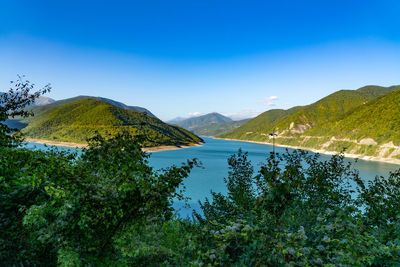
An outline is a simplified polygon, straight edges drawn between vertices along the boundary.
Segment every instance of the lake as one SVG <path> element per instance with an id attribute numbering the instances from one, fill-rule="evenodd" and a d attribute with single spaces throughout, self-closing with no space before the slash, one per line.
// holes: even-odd
<path id="1" fill-rule="evenodd" d="M 198 201 L 210 196 L 210 190 L 217 192 L 226 193 L 226 189 L 223 178 L 227 176 L 228 168 L 227 159 L 241 148 L 244 151 L 248 151 L 248 157 L 252 162 L 254 167 L 258 170 L 260 165 L 272 151 L 273 147 L 270 145 L 244 142 L 236 141 L 222 140 L 203 137 L 205 144 L 201 146 L 187 148 L 176 150 L 170 150 L 151 153 L 150 162 L 155 168 L 162 168 L 170 166 L 174 164 L 178 165 L 188 159 L 197 158 L 202 162 L 203 168 L 195 168 L 190 175 L 184 182 L 186 189 L 186 196 L 191 197 L 190 208 L 184 208 L 182 203 L 175 203 L 174 207 L 180 210 L 180 216 L 186 216 L 191 214 L 191 210 L 199 208 Z M 353 165 L 360 171 L 360 176 L 365 180 L 373 179 L 377 175 L 387 176 L 389 172 L 400 168 L 400 165 L 378 162 L 359 160 Z M 45 149 L 45 146 L 40 144 L 28 143 L 27 147 L 33 149 Z M 285 152 L 287 148 L 275 147 L 276 152 L 281 153 Z M 321 160 L 328 160 L 331 156 L 321 155 Z M 66 150 L 71 150 L 71 148 L 60 147 L 59 149 Z M 347 159 L 347 161 L 354 162 L 354 159 Z"/>

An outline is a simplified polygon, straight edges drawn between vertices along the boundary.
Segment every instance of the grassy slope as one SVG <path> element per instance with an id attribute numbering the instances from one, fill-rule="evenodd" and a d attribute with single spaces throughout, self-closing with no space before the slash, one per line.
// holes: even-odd
<path id="1" fill-rule="evenodd" d="M 292 122 L 296 125 L 304 125 L 308 128 L 311 128 L 326 122 L 337 119 L 341 117 L 348 112 L 352 111 L 355 108 L 375 98 L 387 94 L 400 87 L 390 87 L 366 86 L 356 90 L 341 90 L 330 95 L 310 105 L 309 105 L 295 113 L 282 119 L 275 125 L 277 132 L 287 130 Z M 292 131 L 288 131 L 285 135 L 292 135 Z"/>
<path id="2" fill-rule="evenodd" d="M 195 128 L 191 131 L 198 135 L 203 136 L 214 136 L 228 132 L 234 129 L 239 127 L 248 121 L 250 120 L 248 119 L 243 119 L 245 120 L 235 121 L 231 121 L 220 123 L 212 124 L 196 128 Z"/>
<path id="3" fill-rule="evenodd" d="M 345 138 L 359 141 L 364 138 L 373 138 L 379 145 L 393 141 L 395 145 L 400 145 L 400 89 L 393 92 L 373 100 L 356 108 L 356 109 L 340 119 L 333 121 L 327 123 L 309 130 L 306 134 L 314 136 L 319 136 L 325 134 L 343 139 Z"/>
<path id="4" fill-rule="evenodd" d="M 100 100 L 92 98 L 78 97 L 71 101 L 60 101 L 34 110 L 35 117 L 27 119 L 28 125 L 23 131 L 27 137 L 50 140 L 73 142 L 83 143 L 97 131 L 102 134 L 115 134 L 124 130 L 128 131 L 135 135 L 141 132 L 145 132 L 146 136 L 151 140 L 146 145 L 150 146 L 157 145 L 179 145 L 193 143 L 201 141 L 201 139 L 184 129 L 166 124 L 158 119 L 151 117 L 139 112 L 119 108 Z"/>

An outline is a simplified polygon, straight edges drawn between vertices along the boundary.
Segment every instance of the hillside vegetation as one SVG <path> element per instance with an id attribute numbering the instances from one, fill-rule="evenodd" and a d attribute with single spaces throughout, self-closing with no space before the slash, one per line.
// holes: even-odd
<path id="1" fill-rule="evenodd" d="M 147 115 L 143 113 L 127 109 L 123 109 L 92 97 L 76 97 L 76 98 L 59 101 L 52 104 L 33 108 L 32 110 L 35 116 L 22 121 L 29 125 L 21 131 L 28 137 L 39 139 L 70 142 L 85 143 L 87 138 L 94 136 L 97 132 L 103 135 L 114 135 L 126 131 L 133 135 L 143 134 L 147 137 L 146 146 L 163 145 L 181 145 L 200 142 L 201 139 L 184 129 L 166 124 L 156 118 Z"/>
<path id="2" fill-rule="evenodd" d="M 342 90 L 334 93 L 308 106 L 297 107 L 287 110 L 270 110 L 251 120 L 242 126 L 227 133 L 219 135 L 219 137 L 237 139 L 269 142 L 270 138 L 269 133 L 277 134 L 276 140 L 278 144 L 333 151 L 340 151 L 347 147 L 349 153 L 372 156 L 399 158 L 400 150 L 397 146 L 400 141 L 398 130 L 399 121 L 398 116 L 399 112 L 398 105 L 399 92 L 400 86 L 383 87 L 377 86 L 367 86 L 356 90 Z M 386 147 L 381 147 L 384 143 Z"/>
<path id="3" fill-rule="evenodd" d="M 68 104 L 74 102 L 78 100 L 87 99 L 97 99 L 105 102 L 117 107 L 124 109 L 131 110 L 144 113 L 152 117 L 157 117 L 145 108 L 136 106 L 129 106 L 117 101 L 110 99 L 101 97 L 85 96 L 76 96 L 78 97 L 74 97 L 56 101 L 54 102 L 49 103 L 45 105 L 36 105 L 32 107 L 28 108 L 28 110 L 33 112 L 36 116 L 40 114 L 40 113 L 56 107 L 60 107 L 66 104 Z M 31 117 L 30 117 L 25 119 L 26 120 L 35 119 Z"/>

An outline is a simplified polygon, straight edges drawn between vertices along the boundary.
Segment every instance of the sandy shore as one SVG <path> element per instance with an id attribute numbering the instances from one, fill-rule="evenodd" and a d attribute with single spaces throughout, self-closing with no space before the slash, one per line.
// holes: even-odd
<path id="1" fill-rule="evenodd" d="M 77 143 L 67 142 L 62 142 L 46 140 L 36 139 L 29 138 L 25 138 L 24 141 L 27 142 L 43 144 L 48 145 L 61 146 L 75 148 L 86 148 L 89 146 L 86 144 Z"/>
<path id="2" fill-rule="evenodd" d="M 61 146 L 75 148 L 86 148 L 89 146 L 86 144 L 68 142 L 63 142 L 44 140 L 28 138 L 25 138 L 25 142 L 37 143 L 42 144 L 48 145 Z M 156 152 L 170 150 L 174 150 L 196 146 L 200 146 L 204 143 L 197 143 L 199 144 L 194 144 L 178 146 L 162 146 L 150 147 L 143 148 L 141 149 L 145 152 Z"/>
<path id="3" fill-rule="evenodd" d="M 359 154 L 356 154 L 344 153 L 344 156 L 348 158 L 354 158 L 363 160 L 381 162 L 395 164 L 400 164 L 400 160 L 398 159 L 388 158 L 384 158 L 372 156 L 367 156 Z M 300 149 L 322 154 L 329 155 L 334 155 L 339 153 L 335 151 L 320 150 L 311 148 L 285 145 L 275 144 L 275 146 L 279 147 L 283 147 L 295 149 Z M 245 140 L 236 139 L 222 138 L 212 137 L 210 138 L 217 139 L 226 140 L 237 141 L 262 144 L 273 145 L 272 143 L 266 142 L 257 141 Z"/>
<path id="4" fill-rule="evenodd" d="M 145 152 L 156 152 L 170 150 L 175 150 L 179 149 L 192 147 L 197 146 L 201 146 L 205 143 L 201 143 L 197 144 L 194 144 L 178 146 L 163 146 L 149 147 L 143 148 L 141 149 Z"/>

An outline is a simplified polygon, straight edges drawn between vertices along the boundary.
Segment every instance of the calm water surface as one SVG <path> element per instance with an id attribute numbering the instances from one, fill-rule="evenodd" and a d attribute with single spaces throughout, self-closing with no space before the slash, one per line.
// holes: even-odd
<path id="1" fill-rule="evenodd" d="M 247 151 L 249 158 L 257 170 L 258 170 L 261 163 L 265 161 L 272 149 L 271 145 L 251 143 L 237 141 L 221 140 L 203 137 L 206 143 L 198 147 L 193 147 L 176 150 L 163 151 L 151 153 L 150 162 L 155 168 L 164 168 L 174 164 L 178 165 L 184 162 L 188 159 L 197 158 L 202 162 L 203 168 L 195 168 L 190 175 L 184 182 L 186 189 L 186 196 L 191 197 L 190 208 L 183 208 L 181 203 L 175 203 L 175 208 L 178 208 L 181 216 L 186 216 L 190 214 L 192 209 L 198 210 L 198 201 L 210 196 L 210 190 L 217 192 L 226 193 L 226 189 L 223 178 L 227 176 L 228 168 L 227 159 L 241 148 L 243 151 Z M 377 175 L 387 176 L 389 172 L 400 168 L 400 165 L 360 160 L 354 164 L 355 168 L 359 170 L 361 177 L 365 180 L 373 179 Z M 45 145 L 28 143 L 27 147 L 33 149 L 45 149 Z M 286 151 L 286 148 L 276 147 L 276 152 L 282 153 Z M 321 155 L 321 160 L 328 160 L 331 156 Z M 58 149 L 67 150 L 72 150 L 74 149 L 61 147 Z M 354 159 L 347 159 L 347 161 L 354 162 Z"/>

